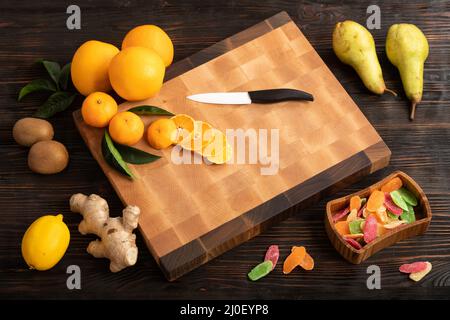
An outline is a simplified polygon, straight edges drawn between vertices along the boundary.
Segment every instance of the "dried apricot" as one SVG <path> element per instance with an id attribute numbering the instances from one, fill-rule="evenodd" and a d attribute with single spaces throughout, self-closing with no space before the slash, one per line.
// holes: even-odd
<path id="1" fill-rule="evenodd" d="M 400 189 L 403 185 L 402 180 L 398 177 L 396 177 L 390 180 L 385 184 L 381 187 L 381 191 L 384 192 L 389 193 L 396 190 Z"/>
<path id="2" fill-rule="evenodd" d="M 309 271 L 313 269 L 314 267 L 314 261 L 312 257 L 306 252 L 304 258 L 300 264 L 301 267 L 305 270 Z"/>
<path id="3" fill-rule="evenodd" d="M 283 272 L 284 274 L 288 274 L 304 260 L 306 254 L 306 250 L 305 247 L 301 246 L 302 247 L 294 247 L 292 252 L 291 253 L 285 260 L 283 266 Z"/>
<path id="4" fill-rule="evenodd" d="M 385 200 L 385 193 L 378 190 L 374 190 L 376 191 L 373 191 L 368 200 L 367 205 L 367 210 L 372 211 L 370 212 L 375 212 L 383 205 Z"/>
<path id="5" fill-rule="evenodd" d="M 349 223 L 346 221 L 340 221 L 335 224 L 335 227 L 339 234 L 343 236 L 343 235 L 351 233 L 350 232 L 349 227 Z"/>
<path id="6" fill-rule="evenodd" d="M 356 210 L 358 211 L 361 207 L 361 198 L 358 196 L 352 196 L 350 200 L 350 211 Z"/>

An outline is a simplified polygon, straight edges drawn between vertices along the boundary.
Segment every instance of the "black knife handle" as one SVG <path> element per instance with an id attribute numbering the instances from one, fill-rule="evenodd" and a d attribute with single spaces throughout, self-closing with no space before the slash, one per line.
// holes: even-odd
<path id="1" fill-rule="evenodd" d="M 309 93 L 300 90 L 292 89 L 270 89 L 266 90 L 250 91 L 248 93 L 253 104 L 254 103 L 273 103 L 287 101 L 296 100 L 309 101 L 313 101 L 314 97 Z"/>

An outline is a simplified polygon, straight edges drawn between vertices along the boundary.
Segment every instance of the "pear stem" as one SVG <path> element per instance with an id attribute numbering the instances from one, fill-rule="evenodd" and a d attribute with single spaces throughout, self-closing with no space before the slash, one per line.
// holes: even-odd
<path id="1" fill-rule="evenodd" d="M 413 121 L 415 116 L 416 107 L 417 103 L 413 101 L 411 105 L 410 120 Z"/>
<path id="2" fill-rule="evenodd" d="M 390 93 L 394 96 L 397 97 L 397 93 L 394 91 L 387 88 L 385 88 L 385 91 Z"/>

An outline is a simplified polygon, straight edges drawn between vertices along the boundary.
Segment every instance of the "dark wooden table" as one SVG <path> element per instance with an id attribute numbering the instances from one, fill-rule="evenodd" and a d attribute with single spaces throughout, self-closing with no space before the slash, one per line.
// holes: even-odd
<path id="1" fill-rule="evenodd" d="M 103 298 L 148 299 L 189 298 L 199 299 L 260 298 L 266 299 L 339 298 L 450 298 L 450 19 L 450 1 L 376 1 L 381 9 L 381 29 L 373 31 L 387 86 L 401 94 L 397 99 L 390 95 L 376 96 L 366 90 L 354 71 L 337 60 L 331 48 L 331 32 L 336 22 L 351 18 L 365 25 L 367 8 L 373 1 L 267 1 L 169 1 L 80 1 L 82 30 L 67 30 L 66 25 L 66 8 L 72 1 L 18 1 L 2 0 L 0 7 L 0 122 L 1 159 L 0 166 L 0 298 L 64 298 L 87 299 Z M 361 265 L 350 265 L 335 252 L 326 236 L 323 222 L 326 199 L 308 209 L 297 212 L 294 216 L 264 233 L 172 283 L 166 281 L 138 235 L 140 255 L 136 266 L 115 274 L 109 273 L 107 260 L 93 258 L 84 251 L 92 237 L 80 235 L 76 229 L 81 217 L 69 211 L 68 201 L 71 194 L 78 192 L 99 194 L 108 199 L 112 212 L 117 214 L 122 208 L 122 204 L 83 142 L 74 125 L 71 114 L 77 105 L 51 119 L 56 131 L 55 138 L 67 146 L 71 159 L 68 168 L 59 175 L 42 176 L 31 173 L 27 167 L 27 150 L 15 144 L 10 131 L 16 120 L 32 114 L 44 97 L 37 94 L 16 103 L 18 90 L 29 81 L 42 75 L 40 67 L 32 64 L 38 57 L 68 63 L 78 45 L 87 40 L 96 39 L 119 45 L 126 31 L 137 25 L 151 23 L 161 26 L 168 32 L 175 45 L 175 60 L 179 60 L 281 11 L 287 11 L 376 128 L 393 152 L 389 167 L 338 193 L 335 197 L 353 192 L 378 180 L 396 169 L 404 170 L 421 185 L 429 198 L 433 212 L 433 219 L 427 234 L 400 243 L 382 251 Z M 419 105 L 415 122 L 408 122 L 408 109 L 397 70 L 387 60 L 384 48 L 385 35 L 389 26 L 397 22 L 416 23 L 426 34 L 430 47 L 430 55 L 425 66 L 424 102 Z M 29 271 L 20 255 L 21 238 L 28 225 L 40 215 L 62 213 L 71 233 L 70 247 L 61 262 L 49 272 Z M 279 244 L 283 258 L 292 244 L 306 245 L 317 263 L 313 272 L 296 272 L 284 277 L 280 269 L 255 284 L 246 280 L 246 272 L 261 260 L 269 244 Z M 398 272 L 398 265 L 418 259 L 433 262 L 433 272 L 420 283 L 414 283 Z M 66 286 L 66 267 L 74 264 L 81 267 L 81 290 L 68 290 Z M 381 268 L 381 290 L 367 290 L 367 267 L 373 263 Z"/>

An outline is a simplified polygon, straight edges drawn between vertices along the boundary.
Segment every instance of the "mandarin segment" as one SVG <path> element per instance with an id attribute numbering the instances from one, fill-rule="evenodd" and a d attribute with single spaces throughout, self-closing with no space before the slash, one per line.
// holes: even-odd
<path id="1" fill-rule="evenodd" d="M 194 124 L 195 120 L 191 117 L 189 115 L 183 114 L 179 114 L 172 117 L 171 120 L 173 120 L 177 128 L 176 139 L 175 138 L 176 143 L 179 143 L 189 136 L 194 130 Z"/>
<path id="2" fill-rule="evenodd" d="M 185 138 L 178 144 L 186 150 L 195 151 L 200 151 L 208 144 L 209 144 L 212 138 L 211 125 L 203 121 L 194 121 L 194 130 Z"/>

